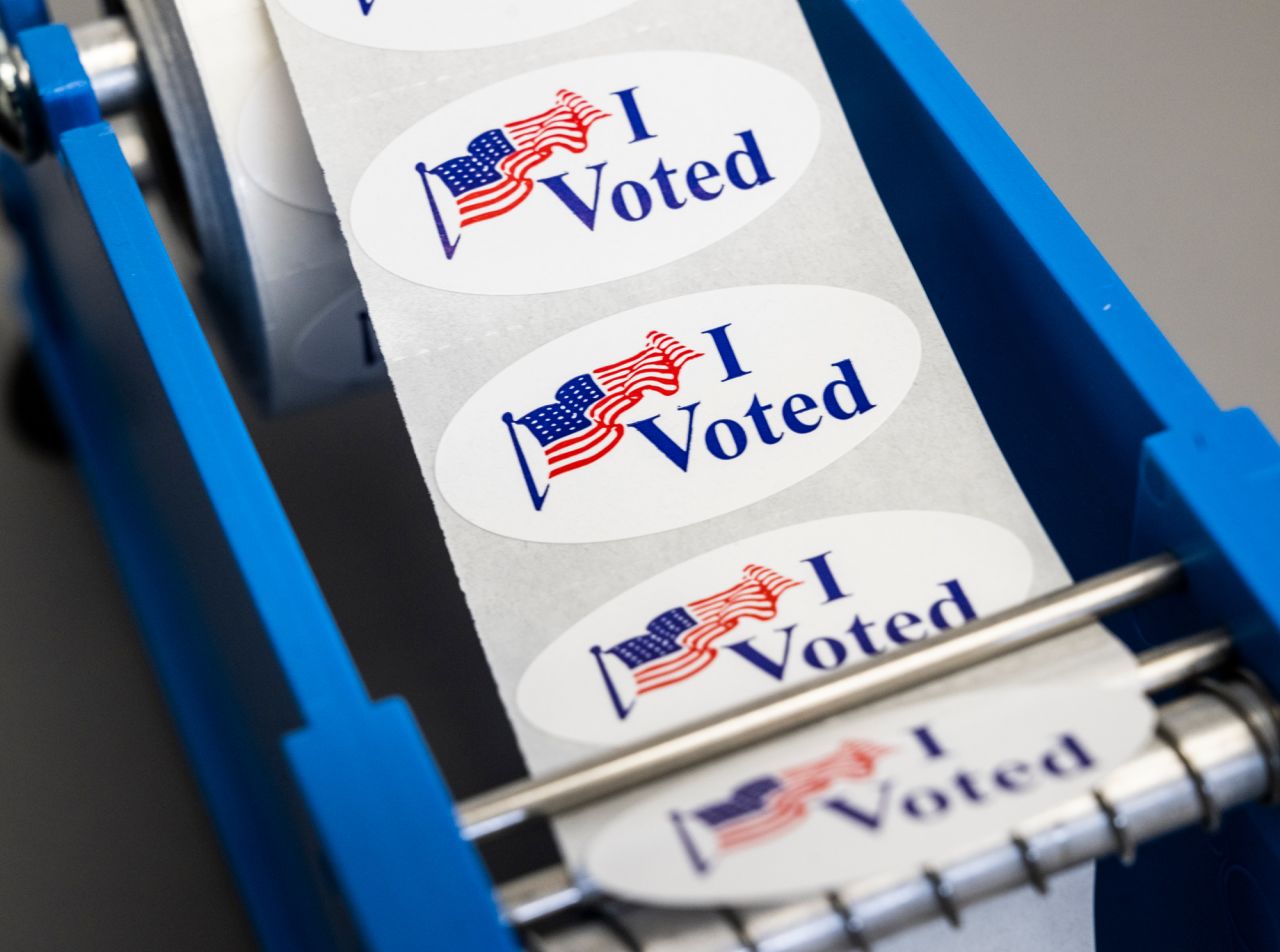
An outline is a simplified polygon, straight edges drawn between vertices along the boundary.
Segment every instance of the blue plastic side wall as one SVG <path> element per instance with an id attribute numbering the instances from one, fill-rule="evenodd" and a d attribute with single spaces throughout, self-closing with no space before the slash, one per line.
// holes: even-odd
<path id="1" fill-rule="evenodd" d="M 1152 433 L 1216 414 L 1214 403 L 1045 184 L 922 29 L 900 3 L 883 0 L 816 0 L 805 5 L 864 158 L 997 439 L 1068 565 L 1079 576 L 1109 569 L 1129 557 L 1141 440 Z"/>
<path id="2" fill-rule="evenodd" d="M 152 656 L 263 944 L 274 949 L 323 949 L 352 944 L 380 950 L 442 948 L 491 951 L 514 947 L 478 858 L 457 832 L 450 799 L 409 711 L 399 700 L 371 704 L 249 438 L 113 134 L 100 117 L 65 28 L 43 27 L 19 35 L 43 104 L 46 131 L 72 181 L 80 224 L 60 235 L 95 235 L 106 267 L 60 275 L 61 252 L 40 233 L 45 214 L 22 200 L 23 182 L 10 168 L 5 194 L 33 258 L 30 291 L 35 349 L 73 438 L 144 628 Z M 91 307 L 67 309 L 59 288 L 98 283 L 102 292 Z"/>
<path id="3" fill-rule="evenodd" d="M 19 31 L 45 25 L 50 21 L 44 0 L 0 0 L 0 29 L 6 37 L 16 37 Z"/>
<path id="4" fill-rule="evenodd" d="M 1229 625 L 1247 663 L 1276 690 L 1280 683 L 1280 449 L 1249 411 L 1221 412 L 1033 169 L 910 14 L 895 0 L 808 0 L 805 7 L 867 164 L 995 435 L 1032 503 L 1074 574 L 1091 574 L 1157 550 L 1175 551 L 1188 567 L 1189 592 L 1118 628 L 1137 649 L 1209 623 Z M 1274 898 L 1280 894 L 1280 820 L 1273 810 L 1242 810 L 1216 838 L 1194 830 L 1153 847 L 1154 860 L 1126 870 L 1109 864 L 1100 873 L 1096 916 L 1100 949 L 1280 949 Z"/>

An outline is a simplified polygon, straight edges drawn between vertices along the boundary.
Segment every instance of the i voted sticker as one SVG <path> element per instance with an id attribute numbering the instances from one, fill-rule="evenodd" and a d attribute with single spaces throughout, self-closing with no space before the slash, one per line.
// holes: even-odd
<path id="1" fill-rule="evenodd" d="M 452 3 L 428 2 L 421 0 L 280 0 L 290 14 L 316 31 L 346 42 L 388 50 L 443 51 L 484 48 L 528 40 L 577 27 L 630 5 L 635 0 L 539 0 L 535 4 L 524 0 L 464 0 Z"/>
<path id="2" fill-rule="evenodd" d="M 920 364 L 920 338 L 912 321 L 891 303 L 867 294 L 831 287 L 771 285 L 704 292 L 649 305 L 595 322 L 548 344 L 516 362 L 474 394 L 448 425 L 437 451 L 436 478 L 444 499 L 464 518 L 495 533 L 531 541 L 576 543 L 642 536 L 706 520 L 770 496 L 827 467 L 874 433 L 906 398 Z"/>
<path id="3" fill-rule="evenodd" d="M 850 665 L 855 665 L 1023 601 L 1031 591 L 1033 572 L 1031 553 L 1015 534 L 988 521 L 962 514 L 928 511 L 887 511 L 832 517 L 762 534 L 701 555 L 636 585 L 579 621 L 541 653 L 521 679 L 517 695 L 520 712 L 535 726 L 559 737 L 602 746 L 626 745 Z"/>
<path id="4" fill-rule="evenodd" d="M 413 282 L 447 290 L 480 294 L 531 294 L 590 286 L 643 272 L 685 257 L 741 229 L 781 199 L 801 177 L 816 151 L 821 128 L 816 104 L 802 84 L 778 70 L 738 57 L 698 52 L 655 51 L 582 60 L 535 71 L 467 95 L 420 121 L 388 146 L 363 174 L 352 199 L 352 224 L 359 245 L 381 266 Z"/>
<path id="5" fill-rule="evenodd" d="M 1093 788 L 1151 738 L 1156 713 L 1147 699 L 1135 692 L 1081 684 L 1074 687 L 1012 688 L 949 696 L 868 719 L 850 715 L 689 773 L 615 819 L 590 842 L 586 857 L 586 875 L 604 891 L 637 902 L 676 906 L 710 906 L 777 902 L 818 894 L 869 879 L 915 875 L 992 839 L 1007 839 L 1038 814 Z"/>

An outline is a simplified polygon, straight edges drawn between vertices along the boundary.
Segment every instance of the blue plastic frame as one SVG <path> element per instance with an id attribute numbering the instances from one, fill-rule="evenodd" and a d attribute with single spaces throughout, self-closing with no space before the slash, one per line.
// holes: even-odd
<path id="1" fill-rule="evenodd" d="M 926 33 L 898 0 L 802 0 L 868 167 L 1003 451 L 1073 575 L 1088 575 L 1156 551 L 1174 551 L 1188 567 L 1189 591 L 1115 627 L 1137 649 L 1211 623 L 1228 625 L 1244 661 L 1276 691 L 1280 685 L 1280 448 L 1250 410 L 1220 411 L 1117 276 Z M 1280 891 L 1280 816 L 1261 807 L 1234 814 L 1216 837 L 1192 830 L 1146 849 L 1154 859 L 1129 869 L 1105 863 L 1098 879 L 1095 920 L 1100 950 L 1280 948 L 1280 918 L 1272 908 Z"/>
<path id="2" fill-rule="evenodd" d="M 45 130 L 77 195 L 86 235 L 95 235 L 123 307 L 68 308 L 60 290 L 56 252 L 15 170 L 8 168 L 5 198 L 32 257 L 28 289 L 35 351 L 68 427 L 147 637 L 149 649 L 259 936 L 272 949 L 325 949 L 360 942 L 371 949 L 421 949 L 423 935 L 447 935 L 453 948 L 495 950 L 514 947 L 479 859 L 455 828 L 451 799 L 408 708 L 398 699 L 371 702 L 258 458 L 111 128 L 103 122 L 66 28 L 48 25 L 18 34 L 44 109 Z"/>
<path id="3" fill-rule="evenodd" d="M 16 33 L 36 79 L 48 136 L 72 184 L 64 203 L 33 173 L 4 168 L 5 208 L 22 233 L 31 259 L 26 290 L 37 354 L 70 430 L 146 633 L 150 650 L 258 932 L 270 948 L 416 949 L 428 944 L 487 951 L 514 947 L 477 857 L 458 835 L 447 790 L 404 703 L 369 698 L 262 468 L 109 127 L 102 124 L 68 34 L 59 26 Z M 804 6 L 871 172 L 1012 468 L 1074 573 L 1085 575 L 1156 550 L 1175 550 L 1189 565 L 1190 591 L 1160 614 L 1130 619 L 1124 633 L 1137 646 L 1208 621 L 1230 624 L 1244 656 L 1273 689 L 1280 689 L 1280 448 L 1249 411 L 1221 412 L 995 121 L 898 0 L 804 0 Z M 1280 820 L 1260 808 L 1239 813 L 1217 837 L 1174 837 L 1152 848 L 1164 861 L 1101 875 L 1097 921 L 1102 948 L 1280 948 L 1280 929 L 1267 901 L 1280 883 Z M 66 245 L 95 235 L 101 280 L 121 306 L 85 308 L 67 299 Z M 41 20 L 37 0 L 0 0 L 0 24 L 28 26 Z M 69 217 L 80 229 L 59 228 L 54 244 L 45 224 Z"/>
<path id="4" fill-rule="evenodd" d="M 48 24 L 49 16 L 44 0 L 4 0 L 0 5 L 0 29 L 7 38 L 16 37 L 20 31 Z"/>

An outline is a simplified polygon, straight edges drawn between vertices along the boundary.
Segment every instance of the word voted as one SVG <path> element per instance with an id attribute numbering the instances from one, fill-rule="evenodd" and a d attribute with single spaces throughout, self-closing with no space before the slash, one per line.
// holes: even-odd
<path id="1" fill-rule="evenodd" d="M 585 166 L 584 180 L 576 186 L 569 181 L 569 171 L 538 179 L 583 225 L 594 231 L 602 192 L 609 194 L 611 207 L 619 219 L 626 222 L 644 221 L 656 206 L 677 212 L 691 201 L 709 202 L 719 198 L 727 187 L 744 191 L 767 184 L 776 178 L 768 170 L 754 131 L 736 132 L 741 148 L 729 152 L 719 166 L 705 159 L 692 161 L 683 172 L 660 157 L 647 181 L 654 183 L 652 188 L 635 179 L 624 179 L 612 185 L 607 184 L 606 171 L 610 162 L 604 161 Z M 637 87 L 611 93 L 620 101 L 630 127 L 632 144 L 657 137 L 646 126 L 635 98 Z M 679 179 L 685 187 L 679 190 L 672 179 Z"/>
<path id="2" fill-rule="evenodd" d="M 827 416 L 835 421 L 846 421 L 875 410 L 877 405 L 869 398 L 851 359 L 846 357 L 831 364 L 838 372 L 836 378 L 824 384 L 817 396 L 802 392 L 774 397 L 774 403 L 755 392 L 738 418 L 726 417 L 698 422 L 697 415 L 702 401 L 693 401 L 676 408 L 674 422 L 668 423 L 658 414 L 626 424 L 682 471 L 689 471 L 695 432 L 701 432 L 701 442 L 711 457 L 724 461 L 736 459 L 744 454 L 753 441 L 762 446 L 774 446 L 781 442 L 787 433 L 803 436 L 815 432 Z M 743 368 L 730 342 L 728 331 L 731 325 L 727 324 L 701 332 L 712 339 L 725 372 L 722 383 L 748 376 L 752 371 Z M 685 414 L 682 428 L 678 414 Z"/>
<path id="3" fill-rule="evenodd" d="M 860 659 L 878 656 L 895 646 L 907 645 L 974 620 L 977 615 L 959 579 L 951 579 L 938 584 L 944 592 L 940 598 L 916 612 L 905 610 L 893 612 L 880 621 L 866 618 L 855 612 L 848 628 L 837 635 L 806 636 L 797 624 L 787 625 L 770 633 L 754 635 L 742 641 L 724 647 L 757 670 L 779 681 L 784 680 L 793 652 L 793 643 L 801 643 L 800 657 L 808 667 L 822 672 L 842 667 L 850 657 Z"/>
<path id="4" fill-rule="evenodd" d="M 867 789 L 849 789 L 822 802 L 820 806 L 861 831 L 880 834 L 893 822 L 931 823 L 942 820 L 949 812 L 959 809 L 979 809 L 998 804 L 1001 798 L 1028 793 L 1040 785 L 1074 777 L 1095 768 L 1096 760 L 1073 733 L 1064 732 L 1051 739 L 1046 747 L 992 764 L 955 766 L 953 772 L 938 781 L 906 787 L 893 778 L 887 778 Z M 954 761 L 952 754 L 939 740 L 940 728 L 926 724 L 912 728 L 909 735 L 927 761 Z"/>
<path id="5" fill-rule="evenodd" d="M 609 823 L 588 848 L 586 870 L 600 887 L 627 899 L 680 906 L 768 902 L 856 883 L 866 877 L 918 876 L 921 869 L 944 863 L 995 838 L 1007 840 L 1036 816 L 1080 793 L 1086 794 L 1151 737 L 1155 709 L 1135 686 L 1102 688 L 1083 680 L 1019 687 L 990 684 L 983 690 L 939 696 L 910 707 L 890 707 L 878 715 L 851 713 L 696 770 Z"/>

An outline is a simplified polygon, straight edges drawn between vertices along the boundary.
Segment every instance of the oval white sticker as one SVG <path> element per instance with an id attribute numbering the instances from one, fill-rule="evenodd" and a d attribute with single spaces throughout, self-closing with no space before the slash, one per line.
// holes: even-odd
<path id="1" fill-rule="evenodd" d="M 456 3 L 425 3 L 421 0 L 280 0 L 292 16 L 321 33 L 350 43 L 384 49 L 415 51 L 444 51 L 483 48 L 523 41 L 577 27 L 630 5 L 636 0 L 538 0 L 537 4 L 510 0 L 468 0 Z"/>
<path id="2" fill-rule="evenodd" d="M 447 290 L 481 294 L 528 294 L 585 287 L 644 272 L 691 254 L 745 226 L 780 199 L 802 175 L 817 148 L 821 128 L 816 103 L 800 83 L 773 68 L 736 57 L 708 53 L 659 51 L 602 57 L 554 66 L 498 83 L 449 104 L 400 135 L 369 165 L 352 199 L 352 227 L 360 245 L 378 264 L 411 281 Z"/>
<path id="3" fill-rule="evenodd" d="M 993 839 L 1007 839 L 1035 816 L 1091 789 L 1150 739 L 1156 713 L 1140 693 L 1081 684 L 1073 687 L 1012 688 L 949 696 L 871 717 L 847 716 L 691 772 L 608 824 L 587 846 L 587 876 L 606 892 L 639 902 L 676 906 L 706 906 L 767 903 L 815 895 L 872 878 L 912 876 Z"/>
<path id="4" fill-rule="evenodd" d="M 912 321 L 896 307 L 871 295 L 829 287 L 772 285 L 710 291 L 644 306 L 585 326 L 528 354 L 479 390 L 450 422 L 437 451 L 436 478 L 445 500 L 464 518 L 495 533 L 531 541 L 571 543 L 620 539 L 650 534 L 706 520 L 772 495 L 833 463 L 873 433 L 905 399 L 920 366 L 920 338 Z"/>
<path id="5" fill-rule="evenodd" d="M 575 624 L 536 659 L 518 685 L 518 706 L 528 721 L 551 734 L 591 744 L 612 746 L 629 743 L 881 654 L 1023 601 L 1031 591 L 1033 568 L 1029 550 L 1013 532 L 976 517 L 945 512 L 893 511 L 840 516 L 796 525 L 728 545 L 674 567 L 630 589 Z"/>

